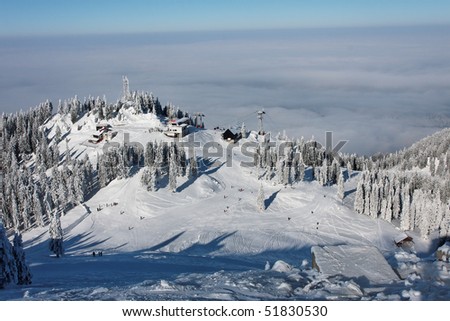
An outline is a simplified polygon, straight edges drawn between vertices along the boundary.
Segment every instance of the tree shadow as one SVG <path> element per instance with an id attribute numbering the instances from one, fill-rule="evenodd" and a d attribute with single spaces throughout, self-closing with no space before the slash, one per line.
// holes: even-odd
<path id="1" fill-rule="evenodd" d="M 94 235 L 92 235 L 92 232 L 75 235 L 67 238 L 64 238 L 63 243 L 64 251 L 67 255 L 72 256 L 79 256 L 72 253 L 78 251 L 84 252 L 89 254 L 93 247 L 106 252 L 117 250 L 128 244 L 125 243 L 115 247 L 103 247 L 102 245 L 110 239 L 110 237 L 100 240 L 94 240 Z M 48 232 L 44 232 L 29 241 L 24 242 L 24 246 L 27 253 L 39 254 L 39 256 L 50 256 L 51 252 L 48 248 L 49 237 L 44 237 Z"/>
<path id="2" fill-rule="evenodd" d="M 89 254 L 92 248 L 96 248 L 97 250 L 101 250 L 106 252 L 119 249 L 128 244 L 123 242 L 123 244 L 115 247 L 110 247 L 108 248 L 101 246 L 106 242 L 112 237 L 105 238 L 101 240 L 94 240 L 94 235 L 90 232 L 76 235 L 71 237 L 64 241 L 65 252 L 69 254 L 71 252 L 80 251 L 84 251 Z"/>
<path id="3" fill-rule="evenodd" d="M 158 180 L 157 181 L 157 185 L 156 183 L 157 190 L 160 189 L 166 188 L 169 184 L 169 179 L 168 174 L 164 174 L 166 175 L 159 176 Z"/>
<path id="4" fill-rule="evenodd" d="M 354 194 L 352 193 L 356 192 L 356 188 L 349 190 L 344 192 L 344 198 L 348 196 L 349 195 Z"/>
<path id="5" fill-rule="evenodd" d="M 314 181 L 314 177 L 313 168 L 311 167 L 309 167 L 305 169 L 304 178 L 303 180 L 307 182 L 311 182 Z"/>
<path id="6" fill-rule="evenodd" d="M 220 165 L 216 165 L 216 159 L 215 161 L 211 160 L 205 161 L 201 159 L 201 160 L 196 161 L 202 165 L 201 168 L 206 168 L 209 170 L 204 170 L 200 171 L 198 175 L 195 178 L 189 179 L 177 188 L 176 192 L 181 192 L 193 184 L 197 179 L 203 175 L 209 176 L 210 175 L 218 171 L 225 163 L 221 163 Z"/>
<path id="7" fill-rule="evenodd" d="M 273 193 L 268 197 L 270 198 L 265 199 L 264 202 L 265 209 L 268 209 L 269 207 L 273 202 L 277 196 L 278 194 L 281 190 L 281 189 Z"/>
<path id="8" fill-rule="evenodd" d="M 186 232 L 184 231 L 183 231 L 164 241 L 152 247 L 147 249 L 146 251 L 157 251 L 164 247 L 168 245 L 180 237 Z"/>
<path id="9" fill-rule="evenodd" d="M 70 232 L 71 232 L 73 228 L 74 228 L 79 224 L 91 214 L 90 210 L 88 211 L 82 215 L 76 220 L 63 230 L 64 235 L 66 235 Z M 87 208 L 85 207 L 84 207 L 85 209 Z"/>
<path id="10" fill-rule="evenodd" d="M 23 243 L 24 248 L 28 248 L 31 244 L 34 244 L 42 239 L 48 232 L 46 229 L 45 231 L 41 233 L 33 238 L 24 242 Z"/>
<path id="11" fill-rule="evenodd" d="M 186 181 L 181 185 L 176 188 L 176 192 L 181 192 L 186 189 L 194 183 L 199 176 L 198 176 L 194 178 L 191 178 Z"/>
<path id="12" fill-rule="evenodd" d="M 198 243 L 196 243 L 192 245 L 188 248 L 182 251 L 181 253 L 187 255 L 206 255 L 219 250 L 223 248 L 225 246 L 222 243 L 224 240 L 232 236 L 237 233 L 237 231 L 233 231 L 235 232 L 226 233 L 219 236 L 215 238 L 209 242 L 204 244 Z"/>
<path id="13" fill-rule="evenodd" d="M 69 129 L 66 133 L 61 136 L 60 142 L 64 141 L 71 132 L 71 129 Z"/>
<path id="14" fill-rule="evenodd" d="M 201 174 L 210 175 L 216 172 L 222 167 L 226 164 L 223 162 L 219 162 L 218 159 L 215 159 L 214 161 L 210 159 L 208 160 L 204 160 L 204 159 L 199 162 L 202 164 L 202 171 Z M 206 170 L 204 169 L 203 168 L 206 168 Z"/>
<path id="15" fill-rule="evenodd" d="M 128 179 L 129 178 L 134 176 L 141 170 L 142 166 L 138 165 L 133 165 L 135 166 L 131 166 L 127 174 Z"/>

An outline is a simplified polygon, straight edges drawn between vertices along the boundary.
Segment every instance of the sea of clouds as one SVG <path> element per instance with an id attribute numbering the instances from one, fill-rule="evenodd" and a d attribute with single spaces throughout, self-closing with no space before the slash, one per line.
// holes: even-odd
<path id="1" fill-rule="evenodd" d="M 236 126 L 244 122 L 249 129 L 257 129 L 256 111 L 262 108 L 266 111 L 265 128 L 274 133 L 285 130 L 289 137 L 316 137 L 320 142 L 325 140 L 325 131 L 333 131 L 335 141 L 342 139 L 349 140 L 343 151 L 365 154 L 398 150 L 450 124 L 450 27 L 405 27 L 400 28 L 320 29 L 177 33 L 163 33 L 128 35 L 28 37 L 5 37 L 0 40 L 0 104 L 2 112 L 12 112 L 29 108 L 49 98 L 56 106 L 59 100 L 77 95 L 81 99 L 86 96 L 106 96 L 109 102 L 114 102 L 120 97 L 122 86 L 122 74 L 129 77 L 131 90 L 152 91 L 164 104 L 169 101 L 187 111 L 204 113 L 207 128 Z"/>

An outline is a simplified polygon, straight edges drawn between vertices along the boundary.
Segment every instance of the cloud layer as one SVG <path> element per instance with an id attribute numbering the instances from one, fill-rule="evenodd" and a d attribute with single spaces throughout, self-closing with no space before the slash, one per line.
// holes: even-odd
<path id="1" fill-rule="evenodd" d="M 2 110 L 9 112 L 34 105 L 48 98 L 56 103 L 59 98 L 106 95 L 112 103 L 119 97 L 121 90 L 121 75 L 128 75 L 132 89 L 152 91 L 164 102 L 169 101 L 190 111 L 201 111 L 206 114 L 208 127 L 236 125 L 244 121 L 249 128 L 256 128 L 256 117 L 253 113 L 260 108 L 266 108 L 266 129 L 276 132 L 286 129 L 289 136 L 324 139 L 324 131 L 333 130 L 335 139 L 349 139 L 344 151 L 361 153 L 388 152 L 404 147 L 450 123 L 450 27 L 430 28 L 398 28 L 274 31 L 158 34 L 110 36 L 92 36 L 61 38 L 4 38 L 0 43 L 0 103 Z"/>

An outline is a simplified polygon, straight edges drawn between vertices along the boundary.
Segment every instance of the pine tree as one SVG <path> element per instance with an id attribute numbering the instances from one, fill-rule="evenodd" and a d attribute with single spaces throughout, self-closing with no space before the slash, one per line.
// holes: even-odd
<path id="1" fill-rule="evenodd" d="M 377 218 L 378 216 L 379 208 L 381 207 L 380 203 L 379 192 L 379 187 L 377 183 L 375 183 L 372 187 L 372 189 L 370 197 L 370 210 L 369 215 L 373 218 Z"/>
<path id="2" fill-rule="evenodd" d="M 79 204 L 84 201 L 84 194 L 85 194 L 83 185 L 83 173 L 81 167 L 80 168 L 77 164 L 74 168 L 72 183 L 72 187 L 71 188 L 73 192 L 74 198 L 73 197 L 74 204 Z"/>
<path id="3" fill-rule="evenodd" d="M 345 196 L 344 181 L 344 177 L 342 171 L 339 171 L 337 183 L 338 187 L 337 188 L 337 195 L 339 200 L 343 201 L 343 200 Z"/>
<path id="4" fill-rule="evenodd" d="M 126 162 L 126 155 L 125 148 L 121 147 L 120 147 L 118 151 L 117 158 L 118 158 L 117 165 L 117 178 L 120 179 L 125 178 L 127 177 Z"/>
<path id="5" fill-rule="evenodd" d="M 348 179 L 350 179 L 352 175 L 353 171 L 352 166 L 350 161 L 348 161 L 347 164 L 347 169 Z"/>
<path id="6" fill-rule="evenodd" d="M 170 153 L 169 168 L 169 187 L 171 191 L 175 193 L 177 188 L 177 166 L 176 159 L 174 153 Z"/>
<path id="7" fill-rule="evenodd" d="M 70 150 L 68 144 L 68 140 L 66 140 L 66 145 L 65 160 L 65 164 L 68 165 L 69 165 L 71 161 Z"/>
<path id="8" fill-rule="evenodd" d="M 15 233 L 13 243 L 13 254 L 15 262 L 17 269 L 17 285 L 27 285 L 32 283 L 32 276 L 28 264 L 26 263 L 25 254 L 23 247 L 22 237 L 19 233 Z"/>
<path id="9" fill-rule="evenodd" d="M 241 126 L 241 130 L 240 130 L 242 138 L 247 138 L 247 133 L 246 128 L 244 122 L 243 122 Z"/>
<path id="10" fill-rule="evenodd" d="M 394 194 L 393 190 L 393 186 L 391 183 L 390 187 L 392 188 L 388 191 L 387 199 L 387 203 L 386 205 L 385 216 L 382 218 L 385 220 L 389 222 L 391 222 L 393 215 L 393 200 Z"/>
<path id="11" fill-rule="evenodd" d="M 144 168 L 141 178 L 141 181 L 142 185 L 147 187 L 147 190 L 153 190 L 150 188 L 151 182 L 151 171 L 149 167 L 145 167 L 147 168 Z"/>
<path id="12" fill-rule="evenodd" d="M 154 166 L 153 165 L 150 169 L 148 185 L 147 189 L 151 191 L 156 191 L 157 189 L 157 178 L 158 180 L 157 173 L 157 168 Z"/>
<path id="13" fill-rule="evenodd" d="M 37 184 L 34 189 L 33 198 L 33 210 L 35 221 L 38 226 L 44 226 L 44 212 L 42 204 L 42 198 L 40 190 Z"/>
<path id="14" fill-rule="evenodd" d="M 58 203 L 61 208 L 63 208 L 68 204 L 72 203 L 72 202 L 74 198 L 73 192 L 70 188 L 72 184 L 71 184 L 70 180 L 72 179 L 72 175 L 70 175 L 68 167 L 64 165 L 62 172 L 58 170 L 60 179 L 60 183 L 57 188 L 58 199 Z"/>
<path id="15" fill-rule="evenodd" d="M 98 163 L 98 178 L 100 186 L 100 187 L 104 187 L 109 183 L 108 178 L 107 167 L 106 169 L 104 158 L 106 157 L 105 155 L 101 155 L 99 158 Z"/>
<path id="16" fill-rule="evenodd" d="M 6 235 L 6 231 L 5 230 L 2 222 L 0 220 L 0 288 L 1 288 L 8 284 L 13 283 L 17 283 L 17 269 L 13 254 L 12 247 Z"/>
<path id="17" fill-rule="evenodd" d="M 403 193 L 403 197 L 402 212 L 400 218 L 400 227 L 402 231 L 410 230 L 412 226 L 411 223 L 410 200 L 409 187 L 408 185 L 404 187 Z"/>
<path id="18" fill-rule="evenodd" d="M 23 229 L 25 229 L 25 230 L 31 227 L 31 221 L 33 212 L 32 211 L 32 207 L 31 200 L 28 199 L 28 195 L 27 195 L 24 201 L 24 203 L 22 213 Z"/>
<path id="19" fill-rule="evenodd" d="M 184 148 L 179 148 L 178 151 L 179 151 L 178 155 L 178 159 L 180 172 L 179 174 L 183 177 L 185 177 L 187 173 L 186 167 L 187 163 L 187 157 Z"/>
<path id="20" fill-rule="evenodd" d="M 188 175 L 188 179 L 195 179 L 198 175 L 198 164 L 195 156 L 192 156 L 189 161 L 189 168 Z"/>
<path id="21" fill-rule="evenodd" d="M 290 162 L 286 160 L 284 161 L 283 178 L 283 184 L 285 185 L 292 184 L 291 177 L 291 169 Z"/>
<path id="22" fill-rule="evenodd" d="M 164 145 L 156 143 L 155 144 L 155 162 L 154 166 L 157 167 L 158 171 L 158 172 L 162 173 L 165 167 L 164 156 Z"/>
<path id="23" fill-rule="evenodd" d="M 340 166 L 336 159 L 333 159 L 333 161 L 330 167 L 329 168 L 329 182 L 332 184 L 336 184 L 338 180 L 338 176 L 340 171 Z"/>
<path id="24" fill-rule="evenodd" d="M 279 161 L 277 163 L 276 173 L 278 180 L 279 184 L 284 184 L 284 177 L 285 179 L 284 171 L 286 170 L 285 163 L 284 159 L 279 159 Z"/>
<path id="25" fill-rule="evenodd" d="M 319 183 L 324 186 L 329 184 L 329 176 L 328 174 L 329 170 L 327 160 L 325 157 L 322 163 L 322 166 L 320 170 L 320 178 Z"/>
<path id="26" fill-rule="evenodd" d="M 431 176 L 435 176 L 436 164 L 436 159 L 433 157 L 428 159 L 429 164 L 429 168 L 431 175 Z"/>
<path id="27" fill-rule="evenodd" d="M 364 213 L 365 203 L 365 196 L 364 177 L 365 173 L 363 173 L 361 178 L 359 179 L 357 187 L 354 205 L 354 209 L 357 213 L 362 214 Z"/>
<path id="28" fill-rule="evenodd" d="M 394 219 L 398 219 L 401 209 L 400 189 L 400 187 L 397 180 L 396 188 L 393 197 L 392 207 L 393 211 L 393 217 Z"/>
<path id="29" fill-rule="evenodd" d="M 450 238 L 450 204 L 446 203 L 448 204 L 444 204 L 444 212 L 440 227 L 441 235 L 444 237 Z"/>
<path id="30" fill-rule="evenodd" d="M 12 221 L 12 225 L 17 231 L 20 227 L 20 213 L 19 211 L 17 202 L 16 197 L 15 195 L 12 195 L 11 202 L 11 206 L 12 211 L 11 213 Z"/>
<path id="31" fill-rule="evenodd" d="M 60 125 L 56 125 L 55 133 L 54 138 L 54 144 L 57 145 L 58 145 L 61 140 L 62 135 L 61 130 L 59 126 Z"/>
<path id="32" fill-rule="evenodd" d="M 382 198 L 381 200 L 380 209 L 380 217 L 383 219 L 385 219 L 387 215 L 387 200 L 386 198 Z"/>
<path id="33" fill-rule="evenodd" d="M 152 142 L 148 142 L 146 146 L 145 153 L 144 161 L 144 165 L 149 167 L 154 165 L 155 159 L 155 150 L 154 145 Z"/>
<path id="34" fill-rule="evenodd" d="M 51 166 L 57 166 L 59 163 L 59 159 L 60 155 L 58 145 L 52 145 L 49 149 L 49 154 L 50 152 L 49 159 L 53 160 L 52 161 Z"/>
<path id="35" fill-rule="evenodd" d="M 93 182 L 93 168 L 92 163 L 91 163 L 87 154 L 85 154 L 85 156 L 83 160 L 83 165 L 84 177 L 83 179 L 85 191 L 84 190 L 84 195 L 85 195 L 89 194 L 92 190 L 93 186 L 92 180 Z"/>
<path id="36" fill-rule="evenodd" d="M 257 206 L 259 210 L 260 211 L 264 211 L 266 209 L 265 204 L 265 198 L 264 191 L 262 183 L 261 183 L 258 191 L 257 202 Z"/>
<path id="37" fill-rule="evenodd" d="M 51 221 L 49 228 L 49 232 L 50 238 L 49 247 L 50 251 L 54 253 L 58 259 L 64 252 L 63 247 L 63 232 L 61 226 L 60 216 L 59 212 L 55 210 L 52 216 Z"/>

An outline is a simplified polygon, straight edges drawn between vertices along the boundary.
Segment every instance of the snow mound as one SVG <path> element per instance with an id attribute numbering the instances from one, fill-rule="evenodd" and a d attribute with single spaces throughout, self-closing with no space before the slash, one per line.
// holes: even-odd
<path id="1" fill-rule="evenodd" d="M 337 245 L 339 246 L 313 246 L 311 250 L 313 258 L 313 266 L 325 275 L 331 276 L 335 276 L 339 275 L 348 278 L 355 279 L 359 282 L 365 285 L 376 284 L 388 284 L 395 280 L 398 280 L 398 276 L 395 273 L 392 268 L 377 248 L 370 246 Z"/>
<path id="2" fill-rule="evenodd" d="M 285 273 L 289 272 L 293 270 L 292 266 L 285 262 L 281 260 L 279 260 L 275 262 L 271 270 L 274 271 L 278 272 Z"/>

